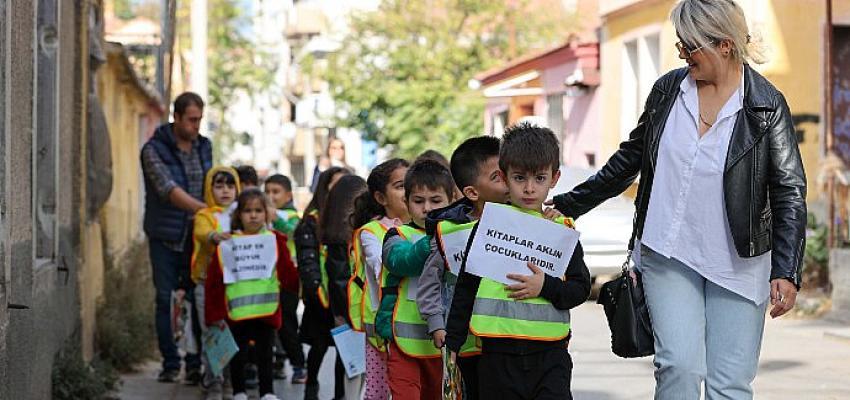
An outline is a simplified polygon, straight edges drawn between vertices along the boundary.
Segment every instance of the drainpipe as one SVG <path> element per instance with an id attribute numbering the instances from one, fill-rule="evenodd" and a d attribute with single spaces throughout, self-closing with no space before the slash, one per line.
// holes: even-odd
<path id="1" fill-rule="evenodd" d="M 825 39 L 824 56 L 824 84 L 825 106 L 824 114 L 825 128 L 825 155 L 831 154 L 834 145 L 832 113 L 833 109 L 832 86 L 832 49 L 833 35 L 832 12 L 832 0 L 825 0 L 825 31 L 824 35 Z M 829 209 L 828 247 L 832 248 L 835 246 L 837 226 L 835 221 L 836 213 L 836 209 L 835 176 L 829 178 L 827 185 Z"/>

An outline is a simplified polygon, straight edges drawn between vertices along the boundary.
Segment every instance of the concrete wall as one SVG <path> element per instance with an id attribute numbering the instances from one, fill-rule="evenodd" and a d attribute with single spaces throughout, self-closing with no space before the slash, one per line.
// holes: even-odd
<path id="1" fill-rule="evenodd" d="M 133 243 L 143 239 L 142 222 L 143 193 L 139 153 L 146 137 L 150 136 L 158 125 L 164 113 L 159 100 L 143 87 L 128 63 L 126 55 L 121 45 L 114 43 L 106 43 L 107 62 L 99 70 L 97 76 L 97 90 L 106 118 L 110 134 L 112 159 L 113 187 L 111 195 L 101 212 L 100 219 L 104 235 L 104 244 L 107 257 L 120 257 Z"/>
<path id="2" fill-rule="evenodd" d="M 57 66 L 57 154 L 55 211 L 57 252 L 51 257 L 35 261 L 33 196 L 34 192 L 34 111 L 37 116 L 35 61 L 35 2 L 28 0 L 7 0 L 0 7 L 4 30 L 0 37 L 3 43 L 2 63 L 0 67 L 3 82 L 2 143 L 3 168 L 2 181 L 2 225 L 0 241 L 0 258 L 3 268 L 0 298 L 0 399 L 50 399 L 50 375 L 55 355 L 78 330 L 80 319 L 77 280 L 77 272 L 85 261 L 80 255 L 81 162 L 85 108 L 83 98 L 84 72 L 88 61 L 81 38 L 86 34 L 79 21 L 86 21 L 87 13 L 78 8 L 89 7 L 91 2 L 57 1 L 59 20 L 57 28 L 59 56 Z M 9 309 L 14 305 L 28 308 Z"/>

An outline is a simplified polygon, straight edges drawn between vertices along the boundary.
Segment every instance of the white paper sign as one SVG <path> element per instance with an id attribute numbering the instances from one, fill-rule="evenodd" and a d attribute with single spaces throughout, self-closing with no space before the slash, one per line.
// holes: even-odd
<path id="1" fill-rule="evenodd" d="M 491 279 L 506 284 L 516 283 L 505 276 L 509 274 L 530 275 L 531 271 L 527 268 L 527 261 L 536 265 L 545 273 L 559 278 L 563 276 L 579 238 L 578 232 L 565 226 L 543 218 L 517 210 L 510 206 L 487 203 L 486 204 L 469 252 L 466 265 L 466 271 L 474 275 Z"/>
<path id="2" fill-rule="evenodd" d="M 349 325 L 345 324 L 331 330 L 332 337 L 334 341 L 335 347 L 341 359 L 344 366 L 347 377 L 350 379 L 364 373 L 366 365 L 365 358 L 365 345 L 366 341 L 364 332 L 353 331 Z"/>
<path id="3" fill-rule="evenodd" d="M 440 235 L 442 248 L 444 253 L 444 260 L 451 274 L 457 276 L 461 268 L 464 255 L 471 230 L 472 229 L 464 229 L 452 233 Z"/>
<path id="4" fill-rule="evenodd" d="M 219 212 L 214 214 L 217 220 L 220 232 L 226 233 L 230 232 L 231 228 L 231 220 L 230 213 L 226 212 Z"/>
<path id="5" fill-rule="evenodd" d="M 246 236 L 237 236 L 221 243 L 219 247 L 224 273 L 224 284 L 230 284 L 245 280 L 265 279 L 270 278 L 275 267 L 277 253 L 275 236 L 271 233 Z"/>

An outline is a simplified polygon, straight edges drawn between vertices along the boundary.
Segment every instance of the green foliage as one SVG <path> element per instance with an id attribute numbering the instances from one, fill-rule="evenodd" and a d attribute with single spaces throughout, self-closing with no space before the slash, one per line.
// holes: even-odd
<path id="1" fill-rule="evenodd" d="M 208 103 L 213 112 L 207 113 L 207 118 L 213 121 L 216 128 L 214 143 L 215 159 L 220 160 L 220 155 L 228 151 L 236 141 L 236 134 L 225 117 L 229 108 L 234 104 L 240 92 L 251 96 L 268 88 L 273 81 L 277 63 L 271 53 L 261 49 L 249 36 L 251 23 L 250 16 L 245 14 L 242 0 L 208 0 L 208 44 L 207 48 L 208 62 L 208 82 L 209 96 Z M 191 27 L 189 23 L 177 23 L 177 32 L 181 45 L 187 48 L 191 46 Z M 181 1 L 178 6 L 178 21 L 190 21 L 190 1 Z"/>
<path id="2" fill-rule="evenodd" d="M 113 8 L 115 16 L 120 19 L 127 20 L 133 19 L 135 17 L 135 13 L 133 11 L 132 0 L 113 0 Z"/>
<path id="3" fill-rule="evenodd" d="M 804 286 L 809 287 L 820 287 L 824 288 L 829 285 L 828 268 L 829 257 L 828 236 L 828 230 L 827 226 L 818 222 L 813 214 L 809 213 L 807 221 L 806 240 L 803 275 Z"/>
<path id="4" fill-rule="evenodd" d="M 151 275 L 151 269 L 147 254 L 145 242 L 133 246 L 118 263 L 106 262 L 104 297 L 97 310 L 97 321 L 96 344 L 99 357 L 120 371 L 130 371 L 138 364 L 149 359 L 154 353 L 155 336 L 154 319 L 154 292 Z"/>
<path id="5" fill-rule="evenodd" d="M 82 358 L 78 340 L 72 339 L 58 355 L 53 366 L 51 381 L 52 387 L 52 398 L 56 400 L 102 399 L 111 391 L 115 389 L 120 380 L 116 371 L 107 363 L 97 359 L 87 364 Z"/>
<path id="6" fill-rule="evenodd" d="M 478 73 L 517 57 L 533 49 L 545 48 L 564 41 L 570 29 L 574 29 L 573 16 L 564 15 L 559 2 L 555 0 L 500 2 L 481 0 L 436 0 L 425 2 L 410 2 L 402 0 L 385 0 L 376 12 L 357 14 L 352 17 L 350 33 L 344 38 L 340 51 L 331 55 L 325 68 L 315 65 L 330 84 L 336 101 L 345 112 L 338 120 L 339 125 L 360 129 L 381 145 L 394 145 L 399 156 L 411 157 L 426 149 L 433 148 L 447 154 L 465 138 L 482 134 L 484 97 L 468 88 L 468 82 Z"/>

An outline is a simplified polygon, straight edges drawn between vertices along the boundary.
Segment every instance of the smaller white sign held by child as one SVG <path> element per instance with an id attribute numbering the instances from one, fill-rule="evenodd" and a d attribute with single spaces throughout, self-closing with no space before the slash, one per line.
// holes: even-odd
<path id="1" fill-rule="evenodd" d="M 224 284 L 231 284 L 239 281 L 261 279 L 266 279 L 272 276 L 275 267 L 277 254 L 276 239 L 274 234 L 260 234 L 245 236 L 235 236 L 228 240 L 221 243 L 219 249 L 224 271 Z"/>
<path id="2" fill-rule="evenodd" d="M 450 273 L 456 276 L 459 274 L 471 229 L 465 229 L 458 231 L 441 235 L 442 243 L 440 243 L 443 252 L 445 252 L 445 260 Z"/>
<path id="3" fill-rule="evenodd" d="M 579 238 L 579 233 L 573 229 L 535 215 L 523 212 L 506 205 L 486 203 L 468 254 L 466 264 L 466 271 L 474 275 L 487 278 L 506 284 L 517 283 L 507 278 L 508 274 L 531 275 L 527 265 L 529 261 L 538 267 L 545 273 L 559 278 L 563 277 Z"/>

